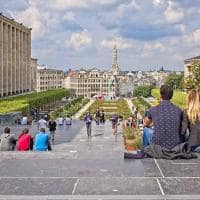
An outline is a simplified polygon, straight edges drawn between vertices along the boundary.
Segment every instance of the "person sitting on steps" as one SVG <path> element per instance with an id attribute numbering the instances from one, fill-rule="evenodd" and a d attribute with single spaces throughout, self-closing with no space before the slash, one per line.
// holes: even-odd
<path id="1" fill-rule="evenodd" d="M 151 107 L 149 111 L 148 110 L 147 115 L 145 118 L 152 120 L 154 128 L 153 129 L 153 134 L 152 143 L 155 144 L 159 145 L 168 149 L 171 149 L 177 145 L 181 143 L 180 136 L 181 127 L 182 115 L 182 111 L 181 109 L 170 102 L 173 96 L 173 90 L 170 86 L 166 85 L 162 85 L 160 89 L 161 101 L 159 105 Z"/>

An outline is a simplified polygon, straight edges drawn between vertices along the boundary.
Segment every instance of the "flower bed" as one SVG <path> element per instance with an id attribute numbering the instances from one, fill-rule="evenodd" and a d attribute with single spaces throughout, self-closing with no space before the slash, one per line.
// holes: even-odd
<path id="1" fill-rule="evenodd" d="M 124 99 L 120 99 L 120 100 L 109 101 L 103 100 L 97 100 L 91 105 L 89 109 L 92 114 L 96 112 L 97 108 L 102 109 L 104 109 L 106 119 L 110 118 L 110 115 L 114 114 L 112 113 L 117 113 L 119 115 L 123 116 L 125 118 L 129 117 L 131 114 L 131 112 L 126 101 Z"/>
<path id="2" fill-rule="evenodd" d="M 125 149 L 128 150 L 136 150 L 140 149 L 141 145 L 142 138 L 141 133 L 139 128 L 126 127 L 123 131 L 124 135 L 124 141 Z"/>

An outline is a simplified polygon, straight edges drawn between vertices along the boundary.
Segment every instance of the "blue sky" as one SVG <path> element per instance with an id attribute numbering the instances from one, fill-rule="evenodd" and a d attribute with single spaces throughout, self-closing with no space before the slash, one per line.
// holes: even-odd
<path id="1" fill-rule="evenodd" d="M 90 68 L 96 67 L 109 70 L 111 66 L 112 60 L 111 54 L 114 41 L 116 41 L 119 51 L 119 65 L 122 70 L 144 70 L 155 69 L 163 66 L 167 69 L 183 70 L 183 60 L 190 57 L 200 55 L 200 0 L 0 0 L 0 12 L 9 17 L 13 18 L 17 21 L 26 25 L 32 28 L 32 57 L 38 58 L 38 63 L 51 67 L 65 70 L 69 69 Z"/>

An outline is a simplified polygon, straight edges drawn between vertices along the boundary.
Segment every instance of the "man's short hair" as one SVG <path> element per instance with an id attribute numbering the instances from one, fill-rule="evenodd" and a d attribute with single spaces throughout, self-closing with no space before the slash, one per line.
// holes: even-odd
<path id="1" fill-rule="evenodd" d="M 41 128 L 40 131 L 41 132 L 45 133 L 45 128 Z"/>
<path id="2" fill-rule="evenodd" d="M 172 99 L 173 95 L 173 88 L 168 85 L 162 85 L 160 89 L 160 94 L 163 100 L 168 100 Z"/>
<path id="3" fill-rule="evenodd" d="M 11 128 L 7 127 L 4 129 L 4 133 L 10 133 L 10 129 Z"/>

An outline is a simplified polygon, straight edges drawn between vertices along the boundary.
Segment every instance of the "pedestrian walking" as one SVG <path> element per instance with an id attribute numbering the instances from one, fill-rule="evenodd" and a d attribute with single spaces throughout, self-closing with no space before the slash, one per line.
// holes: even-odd
<path id="1" fill-rule="evenodd" d="M 98 107 L 95 114 L 95 117 L 96 125 L 99 125 L 100 123 L 100 111 Z"/>
<path id="2" fill-rule="evenodd" d="M 91 131 L 92 117 L 90 114 L 90 112 L 87 112 L 86 116 L 85 116 L 84 120 L 86 124 L 87 133 L 88 139 L 91 138 Z"/>
<path id="3" fill-rule="evenodd" d="M 100 123 L 105 123 L 105 116 L 103 108 L 100 112 Z"/>
<path id="4" fill-rule="evenodd" d="M 50 133 L 50 138 L 53 142 L 54 141 L 55 133 L 57 124 L 55 120 L 52 118 L 50 119 L 52 120 L 50 120 L 48 125 Z"/>
<path id="5" fill-rule="evenodd" d="M 112 123 L 112 127 L 113 133 L 115 136 L 117 134 L 117 130 L 119 117 L 116 112 L 115 114 L 114 112 L 114 116 L 113 114 L 112 117 L 110 119 Z"/>
<path id="6" fill-rule="evenodd" d="M 47 126 L 47 122 L 44 118 L 43 115 L 40 120 L 38 122 L 38 130 L 40 130 L 42 128 L 46 128 Z"/>
<path id="7" fill-rule="evenodd" d="M 136 120 L 138 119 L 138 108 L 135 108 L 134 113 Z"/>

